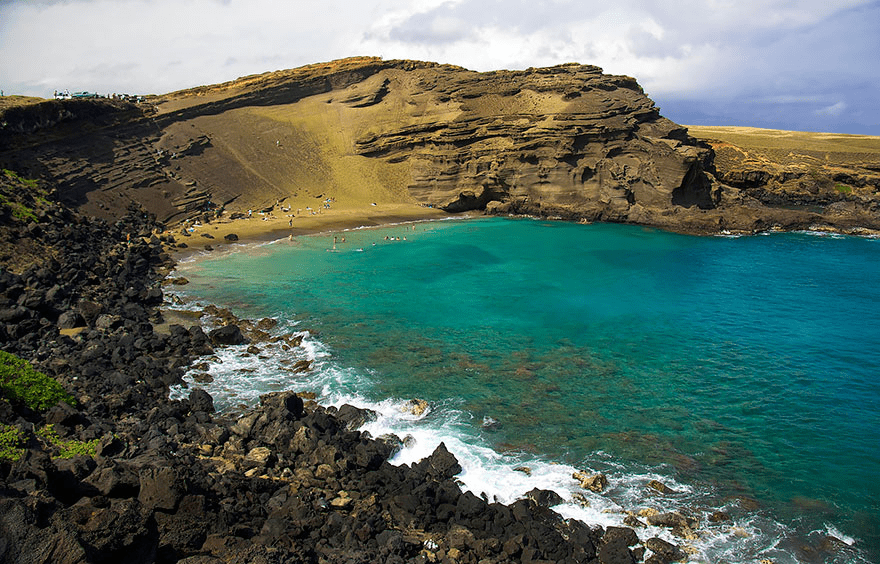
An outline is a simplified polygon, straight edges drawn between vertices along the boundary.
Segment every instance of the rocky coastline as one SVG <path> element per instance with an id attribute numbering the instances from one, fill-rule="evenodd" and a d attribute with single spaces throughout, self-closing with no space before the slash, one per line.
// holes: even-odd
<path id="1" fill-rule="evenodd" d="M 387 463 L 401 439 L 390 437 L 375 439 L 355 430 L 372 414 L 354 407 L 324 408 L 289 391 L 262 396 L 260 405 L 236 417 L 214 414 L 212 397 L 196 388 L 184 400 L 168 400 L 169 386 L 180 382 L 185 367 L 200 355 L 247 338 L 237 320 L 206 334 L 200 326 L 171 325 L 165 333 L 155 330 L 162 321 L 162 281 L 174 264 L 164 247 L 175 244 L 151 215 L 133 206 L 125 217 L 113 223 L 84 216 L 48 199 L 37 199 L 31 218 L 21 219 L 5 211 L 1 226 L 4 268 L 0 272 L 0 338 L 3 350 L 31 363 L 35 369 L 59 382 L 75 401 L 36 410 L 15 399 L 0 398 L 0 423 L 19 438 L 9 447 L 18 454 L 0 459 L 0 560 L 11 563 L 148 562 L 445 562 L 670 562 L 685 556 L 679 548 L 656 537 L 642 542 L 632 528 L 595 527 L 562 518 L 548 508 L 562 500 L 553 492 L 536 490 L 508 507 L 460 490 L 454 478 L 461 466 L 442 444 L 427 458 L 411 466 Z M 651 523 L 681 530 L 693 526 L 692 517 L 676 514 L 650 516 Z"/>
<path id="2" fill-rule="evenodd" d="M 647 524 L 670 529 L 682 540 L 693 534 L 696 515 L 666 513 L 625 516 L 628 527 L 600 527 L 564 519 L 549 508 L 561 501 L 554 492 L 537 490 L 507 507 L 461 490 L 454 478 L 461 466 L 443 444 L 418 464 L 397 466 L 388 462 L 403 441 L 396 437 L 370 437 L 356 429 L 373 414 L 352 406 L 324 408 L 295 390 L 263 396 L 259 405 L 236 415 L 215 413 L 212 397 L 198 388 L 176 401 L 168 393 L 197 358 L 232 344 L 282 338 L 289 348 L 300 346 L 295 336 L 271 336 L 266 327 L 215 310 L 216 330 L 165 321 L 161 309 L 176 250 L 210 247 L 232 239 L 223 229 L 184 236 L 164 229 L 183 219 L 203 225 L 229 216 L 279 212 L 274 225 L 290 230 L 312 216 L 280 214 L 329 202 L 361 218 L 396 205 L 586 221 L 627 222 L 698 234 L 820 228 L 864 235 L 880 228 L 876 195 L 880 182 L 875 165 L 835 171 L 821 163 L 796 173 L 763 161 L 756 164 L 722 143 L 705 144 L 662 116 L 632 78 L 604 76 L 599 68 L 576 65 L 484 74 L 428 63 L 352 59 L 253 77 L 156 98 L 147 105 L 51 102 L 0 115 L 0 164 L 36 182 L 2 170 L 0 183 L 0 349 L 61 385 L 69 398 L 40 407 L 4 392 L 0 398 L 0 562 L 184 562 L 195 564 L 262 562 L 527 562 L 662 563 L 686 559 L 685 547 L 635 533 Z M 320 110 L 322 116 L 347 116 L 344 143 L 323 120 L 311 121 Z M 604 477 L 587 474 L 572 477 L 585 489 L 603 488 Z M 0 385 L 17 372 L 2 368 Z M 725 514 L 706 515 L 703 520 L 726 521 Z"/>

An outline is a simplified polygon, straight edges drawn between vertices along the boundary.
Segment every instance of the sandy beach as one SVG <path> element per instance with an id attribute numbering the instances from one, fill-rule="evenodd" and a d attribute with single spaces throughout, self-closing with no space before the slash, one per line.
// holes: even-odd
<path id="1" fill-rule="evenodd" d="M 179 224 L 170 229 L 178 243 L 186 243 L 187 249 L 171 248 L 178 259 L 195 251 L 203 251 L 206 244 L 215 249 L 225 245 L 275 240 L 290 236 L 297 236 L 362 227 L 372 227 L 406 222 L 448 218 L 452 215 L 444 211 L 415 204 L 400 203 L 363 206 L 332 206 L 315 210 L 276 208 L 270 213 L 253 212 L 249 218 L 229 219 L 229 212 L 209 223 Z M 232 234 L 239 238 L 235 241 L 226 240 L 226 236 Z"/>

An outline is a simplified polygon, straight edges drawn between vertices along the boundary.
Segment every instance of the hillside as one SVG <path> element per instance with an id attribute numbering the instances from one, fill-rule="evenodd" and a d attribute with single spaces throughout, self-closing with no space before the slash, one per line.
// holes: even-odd
<path id="1" fill-rule="evenodd" d="M 604 75 L 598 67 L 570 64 L 550 68 L 480 73 L 448 65 L 362 57 L 245 77 L 234 81 L 156 96 L 137 106 L 106 101 L 50 101 L 3 111 L 4 128 L 0 132 L 0 166 L 55 183 L 63 201 L 99 217 L 119 217 L 135 201 L 171 225 L 184 219 L 272 208 L 278 204 L 304 210 L 331 198 L 336 209 L 363 210 L 402 205 L 440 208 L 452 213 L 469 210 L 645 224 L 685 232 L 749 231 L 773 228 L 880 228 L 876 202 L 879 183 L 870 139 L 861 145 L 841 137 L 828 137 L 791 158 L 782 146 L 761 148 L 731 129 L 687 129 L 663 118 L 633 77 Z M 791 135 L 785 139 L 796 146 L 806 138 Z"/>
<path id="2" fill-rule="evenodd" d="M 691 134 L 711 145 L 715 153 L 714 163 L 718 179 L 728 185 L 737 187 L 765 204 L 823 206 L 838 202 L 876 201 L 880 184 L 880 137 L 843 134 L 787 131 L 727 126 L 687 126 Z"/>

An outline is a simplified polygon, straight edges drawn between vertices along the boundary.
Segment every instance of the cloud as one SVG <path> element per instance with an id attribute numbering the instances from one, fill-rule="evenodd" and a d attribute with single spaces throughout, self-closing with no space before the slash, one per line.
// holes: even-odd
<path id="1" fill-rule="evenodd" d="M 880 37 L 873 22 L 880 21 L 880 2 L 863 0 L 804 0 L 795 4 L 781 0 L 684 0 L 674 3 L 651 0 L 619 0 L 613 3 L 577 0 L 300 0 L 294 3 L 277 0 L 17 0 L 0 3 L 0 79 L 5 90 L 40 95 L 58 88 L 159 93 L 261 72 L 355 55 L 431 60 L 482 70 L 552 65 L 572 61 L 598 65 L 607 72 L 635 76 L 660 106 L 685 108 L 684 100 L 703 101 L 699 106 L 723 116 L 726 108 L 777 108 L 777 113 L 800 111 L 805 119 L 843 119 L 858 115 L 863 123 L 877 123 L 877 111 L 867 101 L 880 87 Z M 844 98 L 849 107 L 837 114 L 828 109 Z"/>
<path id="2" fill-rule="evenodd" d="M 835 104 L 818 109 L 814 113 L 819 116 L 834 117 L 838 117 L 847 109 L 847 105 L 844 101 L 840 101 Z"/>

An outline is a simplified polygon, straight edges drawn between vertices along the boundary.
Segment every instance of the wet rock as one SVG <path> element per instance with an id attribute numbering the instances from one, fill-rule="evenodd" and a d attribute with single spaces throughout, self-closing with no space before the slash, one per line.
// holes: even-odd
<path id="1" fill-rule="evenodd" d="M 670 488 L 661 482 L 657 480 L 651 480 L 645 485 L 649 488 L 661 493 L 665 495 L 671 495 L 677 493 L 676 491 Z"/>
<path id="2" fill-rule="evenodd" d="M 575 472 L 571 476 L 578 481 L 581 488 L 596 492 L 602 492 L 607 486 L 607 479 L 605 475 L 601 473 L 593 474 L 591 475 L 584 472 Z"/>
<path id="3" fill-rule="evenodd" d="M 288 391 L 260 395 L 260 404 L 269 409 L 281 410 L 285 416 L 288 415 L 298 419 L 304 415 L 304 404 L 302 399 L 297 393 Z"/>
<path id="4" fill-rule="evenodd" d="M 409 413 L 416 416 L 420 416 L 424 414 L 430 406 L 427 401 L 420 399 L 411 399 L 402 406 L 401 409 L 402 412 Z"/>
<path id="5" fill-rule="evenodd" d="M 245 339 L 241 332 L 240 328 L 234 324 L 230 324 L 210 331 L 209 336 L 211 343 L 215 345 L 236 345 L 245 343 Z"/>
<path id="6" fill-rule="evenodd" d="M 225 241 L 234 242 L 239 240 L 239 236 L 234 233 L 230 233 L 224 236 Z"/>
<path id="7" fill-rule="evenodd" d="M 646 528 L 647 524 L 641 521 L 636 517 L 632 515 L 628 515 L 624 518 L 623 523 L 629 527 L 636 528 Z"/>
<path id="8" fill-rule="evenodd" d="M 413 468 L 425 472 L 437 480 L 449 479 L 462 471 L 462 469 L 456 458 L 448 451 L 443 442 L 441 442 L 430 456 L 417 463 Z"/>
<path id="9" fill-rule="evenodd" d="M 358 408 L 345 403 L 337 411 L 335 415 L 338 420 L 344 423 L 346 429 L 351 430 L 355 430 L 370 422 L 374 421 L 378 418 L 376 412 L 368 409 Z"/>
<path id="10" fill-rule="evenodd" d="M 653 537 L 644 542 L 644 546 L 655 554 L 661 557 L 664 562 L 672 562 L 684 559 L 688 556 L 677 546 L 657 537 Z"/>
<path id="11" fill-rule="evenodd" d="M 527 493 L 526 497 L 531 500 L 537 505 L 543 507 L 551 507 L 560 504 L 564 502 L 563 498 L 553 491 L 549 490 L 543 490 L 535 488 Z"/>
<path id="12" fill-rule="evenodd" d="M 481 424 L 481 428 L 487 431 L 496 431 L 500 429 L 501 425 L 499 421 L 489 416 L 485 416 Z"/>
<path id="13" fill-rule="evenodd" d="M 649 525 L 671 528 L 687 528 L 694 529 L 699 525 L 696 519 L 689 517 L 677 512 L 665 512 L 647 516 L 647 520 Z"/>
<path id="14" fill-rule="evenodd" d="M 290 371 L 296 374 L 308 372 L 311 368 L 312 362 L 313 361 L 304 359 L 295 362 L 291 367 Z"/>

